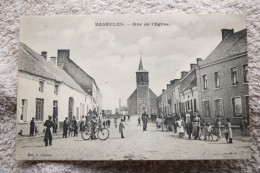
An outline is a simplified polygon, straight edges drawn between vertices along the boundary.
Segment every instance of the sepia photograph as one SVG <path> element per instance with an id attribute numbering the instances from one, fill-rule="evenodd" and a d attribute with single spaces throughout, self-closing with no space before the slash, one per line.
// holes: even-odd
<path id="1" fill-rule="evenodd" d="M 100 15 L 78 16 L 24 16 L 20 18 L 18 66 L 18 84 L 15 159 L 20 160 L 200 160 L 251 159 L 248 62 L 246 16 L 242 15 L 222 14 L 171 14 L 167 15 Z"/>

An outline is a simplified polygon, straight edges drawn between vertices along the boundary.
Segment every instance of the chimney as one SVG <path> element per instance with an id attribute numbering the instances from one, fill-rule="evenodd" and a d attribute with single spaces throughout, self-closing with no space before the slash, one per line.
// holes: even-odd
<path id="1" fill-rule="evenodd" d="M 175 80 L 171 80 L 170 83 L 172 85 L 173 85 L 180 79 L 173 79 Z"/>
<path id="2" fill-rule="evenodd" d="M 58 66 L 62 66 L 62 62 L 64 66 L 64 62 L 65 64 L 70 58 L 70 50 L 68 49 L 66 50 L 58 50 L 57 63 Z"/>
<path id="3" fill-rule="evenodd" d="M 47 58 L 47 51 L 43 51 L 41 52 L 41 56 L 43 56 L 46 60 Z"/>
<path id="4" fill-rule="evenodd" d="M 191 70 L 195 68 L 197 64 L 192 64 L 194 63 L 190 64 L 190 68 Z"/>
<path id="5" fill-rule="evenodd" d="M 166 92 L 165 91 L 165 89 L 162 89 L 162 93 Z"/>
<path id="6" fill-rule="evenodd" d="M 202 58 L 198 58 L 196 59 L 197 61 L 197 65 L 199 65 L 202 60 Z"/>
<path id="7" fill-rule="evenodd" d="M 234 29 L 223 29 L 221 30 L 222 34 L 222 40 L 223 40 L 229 35 L 233 34 L 234 33 Z"/>
<path id="8" fill-rule="evenodd" d="M 182 71 L 181 74 L 181 79 L 185 77 L 188 73 L 187 71 Z"/>
<path id="9" fill-rule="evenodd" d="M 51 57 L 50 60 L 55 66 L 57 66 L 57 62 L 56 59 L 58 58 L 54 57 Z"/>

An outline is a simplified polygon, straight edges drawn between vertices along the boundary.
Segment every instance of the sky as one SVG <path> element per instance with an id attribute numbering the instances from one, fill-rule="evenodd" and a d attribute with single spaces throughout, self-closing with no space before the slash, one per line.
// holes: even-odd
<path id="1" fill-rule="evenodd" d="M 103 109 L 109 109 L 114 111 L 119 104 L 119 97 L 122 101 L 122 105 L 127 105 L 127 98 L 133 93 L 136 88 L 136 77 L 135 72 L 137 71 L 141 55 L 144 67 L 149 73 L 150 87 L 158 97 L 161 94 L 162 90 L 166 88 L 166 84 L 172 80 L 180 77 L 181 71 L 190 71 L 190 63 L 196 63 L 196 58 L 200 58 L 205 59 L 222 40 L 221 29 L 232 29 L 236 32 L 246 28 L 246 21 L 245 16 L 239 15 L 232 15 L 217 14 L 213 15 L 106 15 L 84 16 L 32 16 L 22 17 L 20 21 L 20 41 L 24 43 L 37 52 L 48 51 L 48 58 L 53 56 L 57 57 L 57 49 L 70 49 L 70 58 L 86 72 L 94 78 L 102 93 L 103 99 Z M 119 26 L 96 26 L 96 22 L 100 25 L 104 23 L 120 23 Z M 151 25 L 156 23 L 163 23 L 163 26 Z"/>

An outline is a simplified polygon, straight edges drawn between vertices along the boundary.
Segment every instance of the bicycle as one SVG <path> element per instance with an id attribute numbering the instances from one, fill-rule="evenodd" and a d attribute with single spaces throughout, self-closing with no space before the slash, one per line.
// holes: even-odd
<path id="1" fill-rule="evenodd" d="M 109 130 L 106 128 L 102 128 L 101 124 L 97 124 L 97 129 L 96 127 L 94 134 L 95 132 L 95 138 L 97 135 L 98 139 L 102 140 L 106 140 L 109 136 Z M 92 130 L 90 126 L 89 125 L 85 125 L 83 131 L 81 131 L 81 135 L 84 140 L 89 140 L 91 137 Z"/>

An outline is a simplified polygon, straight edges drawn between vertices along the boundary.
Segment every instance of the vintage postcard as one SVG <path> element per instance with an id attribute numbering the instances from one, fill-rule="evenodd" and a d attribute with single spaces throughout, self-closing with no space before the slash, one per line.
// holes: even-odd
<path id="1" fill-rule="evenodd" d="M 242 15 L 213 14 L 211 15 L 104 15 L 82 16 L 25 16 L 20 19 L 20 38 L 18 62 L 17 130 L 15 156 L 17 160 L 194 160 L 227 159 L 251 159 L 249 96 L 248 87 L 249 86 L 246 18 Z"/>

